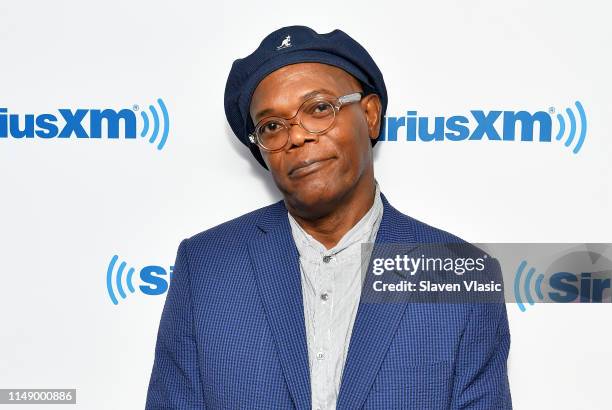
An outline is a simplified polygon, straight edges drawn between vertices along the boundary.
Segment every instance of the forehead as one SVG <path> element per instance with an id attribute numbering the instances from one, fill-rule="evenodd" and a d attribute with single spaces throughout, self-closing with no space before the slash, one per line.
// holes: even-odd
<path id="1" fill-rule="evenodd" d="M 271 105 L 296 104 L 300 97 L 314 90 L 327 90 L 333 94 L 339 95 L 347 92 L 362 91 L 359 81 L 346 71 L 337 67 L 320 63 L 298 63 L 282 67 L 267 75 L 258 85 L 253 94 L 250 107 L 251 115 L 255 116 L 258 111 L 262 109 L 275 108 Z"/>

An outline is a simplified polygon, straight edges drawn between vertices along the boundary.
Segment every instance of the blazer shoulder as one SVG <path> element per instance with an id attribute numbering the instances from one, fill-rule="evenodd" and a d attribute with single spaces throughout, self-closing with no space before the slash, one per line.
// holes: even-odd
<path id="1" fill-rule="evenodd" d="M 404 214 L 389 204 L 385 209 L 391 213 L 390 221 L 393 221 L 391 229 L 402 229 L 412 233 L 416 243 L 449 244 L 462 245 L 459 247 L 455 247 L 454 249 L 464 254 L 487 254 L 487 258 L 491 256 L 486 252 L 459 236 L 410 216 Z"/>
<path id="2" fill-rule="evenodd" d="M 232 241 L 243 243 L 255 235 L 258 229 L 256 223 L 263 221 L 280 212 L 282 207 L 281 200 L 271 204 L 254 210 L 204 230 L 191 236 L 186 239 L 192 249 L 201 246 L 209 246 L 216 243 L 222 243 L 226 244 Z"/>
<path id="3" fill-rule="evenodd" d="M 440 228 L 433 226 L 411 217 L 407 217 L 413 220 L 416 227 L 415 229 L 419 232 L 420 239 L 424 239 L 424 242 L 457 244 L 464 245 L 471 245 L 475 249 L 476 249 L 472 243 L 461 237 Z M 468 249 L 467 247 L 462 249 Z"/>
<path id="4" fill-rule="evenodd" d="M 469 242 L 461 237 L 438 227 L 425 223 L 419 220 L 415 220 L 417 224 L 421 226 L 420 230 L 422 235 L 426 238 L 431 238 L 432 242 L 457 243 L 465 244 Z"/>
<path id="5" fill-rule="evenodd" d="M 392 207 L 389 207 L 395 219 L 401 221 L 398 225 L 408 229 L 412 232 L 417 242 L 422 243 L 466 243 L 467 241 L 458 236 L 447 231 L 405 214 Z"/>
<path id="6" fill-rule="evenodd" d="M 474 258 L 479 258 L 483 257 L 488 259 L 487 279 L 494 280 L 504 283 L 504 279 L 502 274 L 500 262 L 486 250 L 458 236 L 444 230 L 428 224 L 422 221 L 395 210 L 393 211 L 399 214 L 397 219 L 402 221 L 395 226 L 408 229 L 414 234 L 415 242 L 425 244 L 432 244 L 432 248 L 427 248 L 436 255 L 441 256 L 451 256 L 463 258 L 471 257 Z M 436 245 L 443 244 L 445 250 L 439 251 Z M 435 252 L 441 252 L 440 254 Z"/>

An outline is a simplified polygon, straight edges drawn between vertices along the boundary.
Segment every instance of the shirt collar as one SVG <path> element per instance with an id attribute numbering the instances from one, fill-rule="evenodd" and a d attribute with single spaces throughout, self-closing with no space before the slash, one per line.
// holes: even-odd
<path id="1" fill-rule="evenodd" d="M 348 231 L 344 235 L 336 245 L 330 249 L 326 249 L 324 245 L 318 241 L 304 230 L 288 211 L 288 216 L 291 227 L 293 238 L 301 256 L 306 257 L 320 259 L 320 255 L 331 255 L 341 251 L 356 243 L 368 242 L 372 241 L 376 233 L 383 211 L 383 206 L 380 194 L 380 188 L 378 183 L 375 178 L 375 191 L 374 202 L 366 214 Z M 358 251 L 361 248 L 357 247 Z"/>

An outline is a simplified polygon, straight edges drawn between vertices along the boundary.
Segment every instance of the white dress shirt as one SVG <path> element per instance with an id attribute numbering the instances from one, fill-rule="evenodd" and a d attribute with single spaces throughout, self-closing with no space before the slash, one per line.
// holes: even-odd
<path id="1" fill-rule="evenodd" d="M 306 330 L 308 348 L 313 409 L 335 409 L 352 330 L 360 298 L 363 279 L 361 268 L 363 258 L 370 257 L 367 253 L 362 257 L 360 243 L 373 243 L 382 217 L 383 209 L 378 182 L 375 180 L 376 190 L 373 204 L 369 210 L 341 239 L 334 247 L 328 250 L 302 228 L 296 220 L 289 214 L 292 235 L 300 255 L 300 268 Z"/>

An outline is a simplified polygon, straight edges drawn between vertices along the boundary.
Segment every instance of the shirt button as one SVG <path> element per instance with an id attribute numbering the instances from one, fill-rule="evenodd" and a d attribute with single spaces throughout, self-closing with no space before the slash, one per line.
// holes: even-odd
<path id="1" fill-rule="evenodd" d="M 323 301 L 327 301 L 329 297 L 330 296 L 326 293 L 321 294 L 320 296 Z"/>
<path id="2" fill-rule="evenodd" d="M 325 356 L 324 352 L 318 352 L 316 356 L 318 360 L 322 360 L 326 357 Z"/>
<path id="3" fill-rule="evenodd" d="M 333 257 L 329 255 L 325 255 L 323 258 L 323 262 L 325 263 L 329 263 L 332 258 Z"/>

